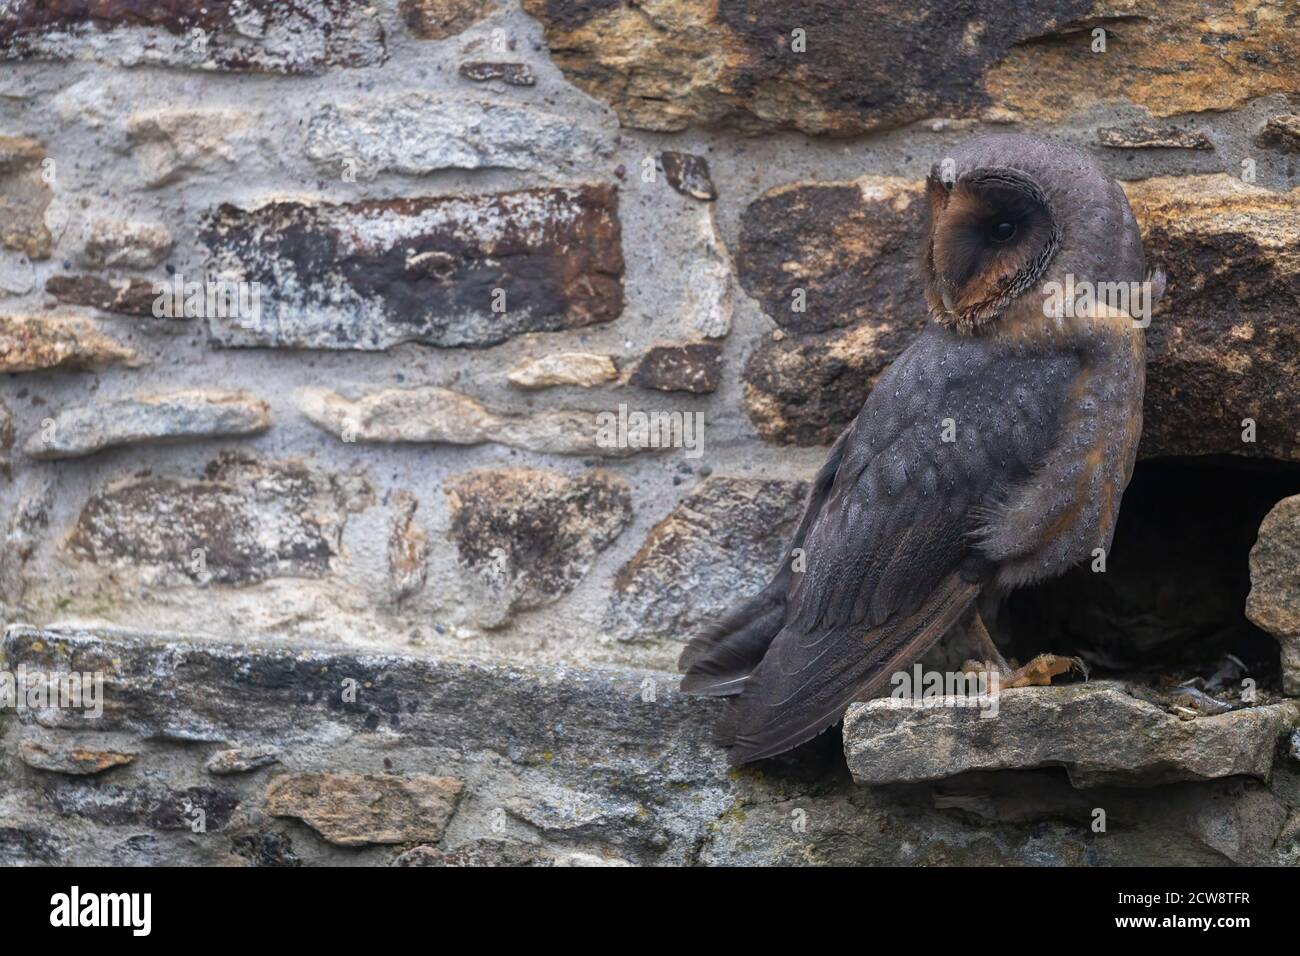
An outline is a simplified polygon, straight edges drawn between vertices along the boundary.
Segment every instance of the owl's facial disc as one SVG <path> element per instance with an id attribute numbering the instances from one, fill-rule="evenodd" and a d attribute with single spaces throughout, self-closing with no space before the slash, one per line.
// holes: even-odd
<path id="1" fill-rule="evenodd" d="M 1060 230 L 1041 190 L 1025 173 L 1010 169 L 982 168 L 969 171 L 949 186 L 932 173 L 927 185 L 931 218 L 930 242 L 922 269 L 927 283 L 927 301 L 936 320 L 969 332 L 1000 317 L 1011 303 L 1034 286 L 1045 270 L 1060 241 Z"/>

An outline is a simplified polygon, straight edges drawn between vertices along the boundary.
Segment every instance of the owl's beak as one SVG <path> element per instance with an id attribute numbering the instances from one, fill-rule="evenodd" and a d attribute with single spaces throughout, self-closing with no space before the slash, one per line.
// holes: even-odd
<path id="1" fill-rule="evenodd" d="M 951 312 L 955 311 L 955 301 L 951 293 L 945 288 L 941 290 L 941 298 L 946 311 Z"/>

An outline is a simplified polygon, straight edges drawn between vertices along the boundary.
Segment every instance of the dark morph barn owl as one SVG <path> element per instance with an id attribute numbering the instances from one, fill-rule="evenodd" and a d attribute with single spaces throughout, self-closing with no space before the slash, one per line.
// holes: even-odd
<path id="1" fill-rule="evenodd" d="M 881 377 L 817 475 L 786 559 L 769 584 L 689 643 L 680 660 L 684 692 L 734 698 L 717 731 L 733 765 L 790 750 L 839 721 L 849 702 L 873 696 L 950 628 L 985 589 L 1001 592 L 1053 576 L 1109 547 L 1141 432 L 1145 350 L 1143 324 L 1115 307 L 1073 308 L 1047 289 L 1123 288 L 1146 291 L 1148 308 L 1163 290 L 1163 274 L 1148 282 L 1140 233 L 1123 191 L 1084 153 L 1055 142 L 1019 135 L 991 135 L 970 141 L 931 171 L 927 184 L 929 227 L 920 265 L 932 321 Z M 1047 682 L 1063 661 L 1046 655 L 1011 675 L 976 616 L 984 650 L 1012 683 Z"/>

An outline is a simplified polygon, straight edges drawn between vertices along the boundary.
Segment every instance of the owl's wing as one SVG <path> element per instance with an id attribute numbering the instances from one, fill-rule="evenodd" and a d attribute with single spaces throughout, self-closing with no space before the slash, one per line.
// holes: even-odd
<path id="1" fill-rule="evenodd" d="M 680 688 L 682 692 L 704 696 L 731 696 L 739 693 L 784 623 L 793 576 L 794 553 L 803 549 L 809 531 L 829 497 L 852 430 L 851 425 L 839 437 L 812 484 L 803 514 L 784 558 L 769 583 L 756 594 L 737 604 L 690 641 L 680 656 L 677 667 L 685 673 Z"/>
<path id="2" fill-rule="evenodd" d="M 1069 357 L 1044 358 L 1050 367 L 997 354 L 939 331 L 926 331 L 882 376 L 851 431 L 830 492 L 808 531 L 804 548 L 805 571 L 794 576 L 783 625 L 718 728 L 719 743 L 731 747 L 730 761 L 741 763 L 788 750 L 838 721 L 849 702 L 874 695 L 898 667 L 912 662 L 950 627 L 975 598 L 990 568 L 974 550 L 971 536 L 991 495 L 1027 477 L 1053 444 L 1072 371 Z"/>

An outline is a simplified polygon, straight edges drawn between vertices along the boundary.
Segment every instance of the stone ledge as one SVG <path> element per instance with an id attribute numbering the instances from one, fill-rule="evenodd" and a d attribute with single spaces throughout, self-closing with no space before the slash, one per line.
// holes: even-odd
<path id="1" fill-rule="evenodd" d="M 319 741 L 319 734 L 376 733 L 413 745 L 493 752 L 522 763 L 565 760 L 581 764 L 598 761 L 608 770 L 630 771 L 675 743 L 675 760 L 696 779 L 713 775 L 725 763 L 706 741 L 717 704 L 676 693 L 677 675 L 629 670 L 512 665 L 253 641 L 235 644 L 113 629 L 47 629 L 13 624 L 0 644 L 0 668 L 104 674 L 104 711 L 98 720 L 73 709 L 19 713 L 20 720 L 53 729 L 130 733 L 146 739 L 247 744 L 264 733 L 292 745 Z"/>
<path id="2" fill-rule="evenodd" d="M 1106 785 L 1140 786 L 1243 775 L 1267 780 L 1272 772 L 1278 739 L 1300 720 L 1300 701 L 1286 701 L 1186 721 L 1129 694 L 1121 681 L 1097 681 L 1084 684 L 1006 690 L 1000 694 L 996 716 L 975 707 L 940 707 L 885 698 L 849 707 L 844 727 L 845 751 L 855 782 L 870 785 L 933 781 L 972 771 L 1064 767 L 1075 787 Z"/>
<path id="3" fill-rule="evenodd" d="M 1270 788 L 1249 777 L 1175 784 L 1156 789 L 1104 788 L 1086 799 L 1063 778 L 1040 771 L 964 775 L 958 783 L 858 788 L 844 771 L 838 740 L 830 735 L 786 758 L 731 772 L 709 740 L 720 702 L 680 696 L 675 674 L 624 669 L 487 663 L 255 640 L 230 643 L 112 629 L 14 625 L 0 643 L 0 669 L 102 670 L 104 710 L 98 721 L 72 710 L 0 711 L 0 864 L 161 865 L 940 865 L 1198 865 L 1290 862 L 1300 850 L 1285 828 L 1300 775 L 1289 762 L 1276 769 Z M 81 774 L 80 752 L 133 755 L 130 761 Z M 1100 838 L 1090 827 L 1098 799 L 1121 826 Z M 328 779 L 320 798 L 284 805 L 283 793 L 309 790 Z M 53 756 L 36 767 L 20 758 L 24 748 Z M 424 816 L 412 825 L 412 805 Z"/>

